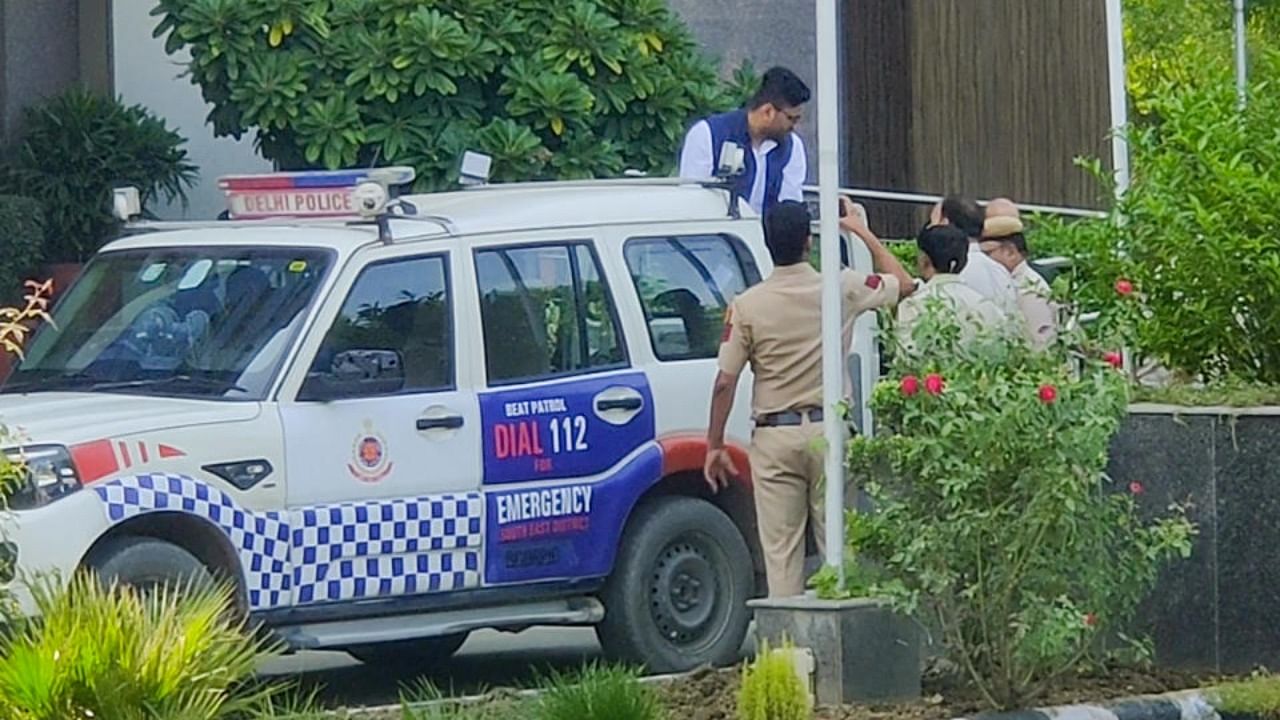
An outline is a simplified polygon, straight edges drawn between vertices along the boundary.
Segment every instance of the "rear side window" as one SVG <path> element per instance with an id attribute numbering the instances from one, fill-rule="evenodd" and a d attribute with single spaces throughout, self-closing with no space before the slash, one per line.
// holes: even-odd
<path id="1" fill-rule="evenodd" d="M 624 367 L 627 361 L 614 303 L 594 252 L 585 241 L 556 244 L 480 250 L 475 253 L 480 295 L 487 373 L 490 384 L 505 384 Z"/>
<path id="2" fill-rule="evenodd" d="M 635 238 L 627 241 L 624 252 L 627 264 L 641 302 L 652 345 L 659 360 L 668 361 L 711 358 L 717 355 L 724 314 L 729 304 L 737 295 L 760 280 L 759 271 L 744 244 L 739 239 L 724 235 Z"/>

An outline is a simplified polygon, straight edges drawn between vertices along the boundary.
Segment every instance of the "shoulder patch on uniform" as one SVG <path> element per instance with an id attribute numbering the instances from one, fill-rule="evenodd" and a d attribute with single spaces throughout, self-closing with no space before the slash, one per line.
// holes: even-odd
<path id="1" fill-rule="evenodd" d="M 879 288 L 884 280 L 879 275 L 875 274 L 871 274 L 866 277 L 865 282 L 866 286 L 874 290 Z"/>
<path id="2" fill-rule="evenodd" d="M 728 342 L 732 335 L 732 306 L 729 306 L 725 311 L 723 328 L 720 342 L 724 343 Z"/>

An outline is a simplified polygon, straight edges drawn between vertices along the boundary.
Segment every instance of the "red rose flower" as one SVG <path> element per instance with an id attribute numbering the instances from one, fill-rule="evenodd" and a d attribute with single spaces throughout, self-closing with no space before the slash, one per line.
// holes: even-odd
<path id="1" fill-rule="evenodd" d="M 918 378 L 913 375 L 908 375 L 902 378 L 900 388 L 903 395 L 908 397 L 916 395 L 919 391 L 920 385 Z"/>
<path id="2" fill-rule="evenodd" d="M 1128 296 L 1134 291 L 1134 287 L 1131 281 L 1121 278 L 1116 281 L 1115 285 L 1115 289 L 1118 294 L 1122 296 Z"/>
<path id="3" fill-rule="evenodd" d="M 925 389 L 928 394 L 936 396 L 942 393 L 945 385 L 944 380 L 941 376 L 935 373 L 927 375 L 925 379 Z"/>
<path id="4" fill-rule="evenodd" d="M 1121 369 L 1124 363 L 1122 354 L 1112 351 L 1104 354 L 1103 356 L 1103 360 L 1115 369 Z"/>
<path id="5" fill-rule="evenodd" d="M 1140 482 L 1134 481 L 1129 484 L 1129 491 L 1134 495 L 1140 495 L 1145 492 L 1145 488 Z"/>
<path id="6" fill-rule="evenodd" d="M 1054 386 L 1046 384 L 1041 386 L 1038 392 L 1038 396 L 1041 402 L 1045 404 L 1051 404 L 1057 400 L 1057 391 Z"/>
<path id="7" fill-rule="evenodd" d="M 1087 627 L 1091 628 L 1097 626 L 1097 618 L 1096 614 L 1092 613 L 1087 613 L 1083 618 L 1083 624 Z"/>

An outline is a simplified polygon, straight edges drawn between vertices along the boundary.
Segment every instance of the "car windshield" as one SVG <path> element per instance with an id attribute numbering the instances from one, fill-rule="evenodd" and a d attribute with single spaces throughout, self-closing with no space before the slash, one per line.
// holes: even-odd
<path id="1" fill-rule="evenodd" d="M 22 362 L 5 383 L 0 392 L 85 391 L 242 400 L 263 400 L 331 263 L 331 253 L 320 249 L 203 247 L 112 252 L 95 258 L 33 339 Z"/>

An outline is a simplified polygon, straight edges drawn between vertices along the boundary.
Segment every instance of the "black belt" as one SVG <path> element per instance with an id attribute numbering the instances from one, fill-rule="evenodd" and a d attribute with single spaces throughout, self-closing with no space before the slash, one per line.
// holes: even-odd
<path id="1" fill-rule="evenodd" d="M 806 417 L 812 422 L 821 422 L 823 418 L 823 410 L 819 408 L 812 408 L 807 410 L 774 412 L 755 417 L 755 427 L 801 426 Z"/>

